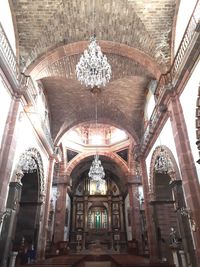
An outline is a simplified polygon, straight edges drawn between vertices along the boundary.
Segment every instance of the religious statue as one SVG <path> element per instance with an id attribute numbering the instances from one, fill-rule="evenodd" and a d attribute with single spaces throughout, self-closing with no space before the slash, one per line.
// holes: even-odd
<path id="1" fill-rule="evenodd" d="M 177 243 L 177 235 L 175 230 L 172 226 L 170 229 L 170 242 L 171 244 L 176 243 Z"/>
<path id="2" fill-rule="evenodd" d="M 178 237 L 176 231 L 172 226 L 170 229 L 170 236 L 169 237 L 170 245 L 175 246 L 177 246 L 179 242 Z"/>

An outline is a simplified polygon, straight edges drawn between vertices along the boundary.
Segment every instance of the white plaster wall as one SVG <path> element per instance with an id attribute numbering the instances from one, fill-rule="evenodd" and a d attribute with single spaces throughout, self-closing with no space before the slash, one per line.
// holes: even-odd
<path id="1" fill-rule="evenodd" d="M 12 17 L 8 0 L 0 0 L 0 21 L 2 25 L 8 39 L 15 55 L 16 55 L 16 45 L 14 29 L 13 24 Z"/>
<path id="2" fill-rule="evenodd" d="M 40 154 L 42 159 L 43 166 L 44 172 L 44 179 L 45 183 L 48 177 L 48 173 L 49 161 L 48 155 L 41 142 L 36 134 L 30 121 L 27 116 L 22 110 L 22 105 L 21 107 L 21 112 L 18 121 L 17 126 L 15 126 L 19 128 L 18 135 L 17 144 L 14 158 L 14 162 L 12 172 L 13 172 L 18 164 L 20 156 L 26 150 L 30 148 L 36 148 Z M 46 182 L 45 184 L 46 187 Z"/>
<path id="3" fill-rule="evenodd" d="M 6 121 L 7 119 L 10 106 L 11 102 L 11 95 L 1 77 L 0 75 L 0 150 L 1 148 L 1 144 L 3 135 L 5 128 Z"/>
<path id="4" fill-rule="evenodd" d="M 163 128 L 159 136 L 153 146 L 146 159 L 146 163 L 148 176 L 149 178 L 150 170 L 150 166 L 152 155 L 157 146 L 164 145 L 168 147 L 172 152 L 178 166 L 179 170 L 180 170 L 179 164 L 178 162 L 178 158 L 177 154 L 174 140 L 173 136 L 173 132 L 172 131 L 170 119 L 168 119 Z"/>
<path id="5" fill-rule="evenodd" d="M 129 195 L 128 193 L 125 199 L 125 221 L 126 225 L 127 239 L 128 241 L 132 240 L 132 233 L 131 226 L 128 226 L 128 210 L 130 207 Z"/>
<path id="6" fill-rule="evenodd" d="M 55 211 L 55 209 L 57 198 L 57 193 L 58 189 L 57 191 L 57 186 L 52 186 L 51 193 L 51 200 L 53 200 L 53 205 Z"/>
<path id="7" fill-rule="evenodd" d="M 181 0 L 177 17 L 176 25 L 175 40 L 174 51 L 174 55 L 175 55 L 179 46 L 186 28 L 192 13 L 194 8 L 197 1 L 198 0 Z"/>
<path id="8" fill-rule="evenodd" d="M 196 66 L 190 78 L 185 87 L 183 92 L 180 97 L 180 101 L 183 109 L 183 112 L 186 124 L 191 148 L 195 163 L 198 175 L 199 181 L 200 179 L 200 165 L 196 162 L 199 158 L 199 155 L 196 143 L 197 139 L 196 138 L 196 126 L 195 122 L 196 118 L 196 105 L 200 80 L 200 61 Z"/>
<path id="9" fill-rule="evenodd" d="M 26 150 L 30 148 L 35 148 L 40 154 L 42 160 L 44 173 L 44 189 L 46 192 L 48 176 L 49 164 L 48 154 L 47 153 L 43 147 L 42 144 L 34 131 L 33 127 L 30 122 L 30 121 L 27 116 L 22 110 L 22 105 L 21 107 L 21 112 L 16 127 L 18 127 L 18 135 L 16 148 L 14 158 L 14 162 L 12 170 L 11 179 L 15 178 L 14 177 L 13 172 L 16 168 L 18 164 L 20 156 Z M 42 248 L 41 242 L 43 242 L 42 240 L 42 236 L 43 236 L 41 232 L 43 229 L 44 221 L 45 209 L 45 205 L 43 204 L 41 208 L 40 216 L 41 214 L 40 220 L 38 245 L 38 249 Z"/>

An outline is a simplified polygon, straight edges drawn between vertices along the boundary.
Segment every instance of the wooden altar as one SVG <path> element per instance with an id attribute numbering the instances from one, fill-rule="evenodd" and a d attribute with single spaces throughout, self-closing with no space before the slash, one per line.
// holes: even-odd
<path id="1" fill-rule="evenodd" d="M 126 242 L 124 218 L 124 203 L 123 198 L 116 183 L 110 180 L 104 181 L 100 184 L 95 183 L 87 178 L 78 185 L 72 199 L 73 203 L 72 217 L 70 240 L 70 248 L 75 252 L 80 253 L 80 252 L 84 253 L 88 250 L 92 251 L 96 250 L 104 252 L 104 254 L 108 253 L 124 251 L 126 248 Z"/>

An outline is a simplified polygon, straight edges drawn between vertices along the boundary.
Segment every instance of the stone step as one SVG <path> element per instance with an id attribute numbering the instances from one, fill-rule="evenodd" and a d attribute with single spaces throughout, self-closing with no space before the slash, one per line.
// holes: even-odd
<path id="1" fill-rule="evenodd" d="M 84 263 L 84 267 L 110 267 L 112 266 L 112 262 L 110 261 L 95 261 L 97 262 L 91 261 L 85 261 Z"/>

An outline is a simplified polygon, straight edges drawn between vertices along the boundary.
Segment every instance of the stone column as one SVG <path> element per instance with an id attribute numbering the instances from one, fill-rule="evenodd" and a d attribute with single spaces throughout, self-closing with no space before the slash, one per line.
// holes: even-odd
<path id="1" fill-rule="evenodd" d="M 17 126 L 19 113 L 20 111 L 20 99 L 18 98 L 13 98 L 6 123 L 6 127 L 4 133 L 2 141 L 2 146 L 0 156 L 0 212 L 4 211 L 7 195 L 8 190 L 8 186 L 12 169 L 17 141 L 18 133 L 18 128 Z"/>
<path id="2" fill-rule="evenodd" d="M 12 252 L 11 252 L 10 256 L 9 267 L 15 267 L 15 264 L 16 258 L 18 254 L 18 252 L 14 251 Z"/>
<path id="3" fill-rule="evenodd" d="M 133 240 L 136 240 L 138 245 L 138 249 L 141 254 L 142 250 L 142 237 L 140 221 L 140 205 L 138 195 L 138 184 L 136 181 L 137 178 L 134 176 L 128 178 L 129 182 L 128 183 L 128 190 L 130 203 L 131 211 L 131 220 L 132 236 Z"/>
<path id="4" fill-rule="evenodd" d="M 170 102 L 168 107 L 174 138 L 179 162 L 182 179 L 182 182 L 185 194 L 185 198 L 187 205 L 191 210 L 194 221 L 198 228 L 193 231 L 193 236 L 195 241 L 196 251 L 196 255 L 199 266 L 200 264 L 200 221 L 200 188 L 197 175 L 196 170 L 188 136 L 186 124 L 184 118 L 183 112 L 180 101 L 177 95 L 170 98 Z"/>
<path id="5" fill-rule="evenodd" d="M 37 251 L 37 255 L 39 259 L 43 259 L 45 256 L 46 243 L 48 227 L 49 212 L 50 208 L 51 194 L 52 185 L 53 173 L 54 163 L 54 159 L 55 158 L 51 157 L 49 162 L 49 166 L 48 177 L 46 185 L 46 192 L 45 203 L 42 204 L 46 206 L 45 207 L 43 222 L 41 225 L 40 234 L 39 234 Z"/>
<path id="6" fill-rule="evenodd" d="M 179 267 L 178 253 L 178 250 L 174 248 L 172 248 L 173 264 L 174 262 L 175 267 Z"/>
<path id="7" fill-rule="evenodd" d="M 77 205 L 76 201 L 77 203 L 77 198 L 75 197 L 73 197 L 73 201 L 72 205 L 73 203 L 72 210 L 73 208 L 72 213 L 72 232 L 74 233 L 75 232 L 76 224 L 76 203 Z"/>
<path id="8" fill-rule="evenodd" d="M 142 177 L 142 181 L 144 196 L 144 204 L 146 220 L 147 233 L 148 237 L 149 253 L 150 257 L 150 261 L 152 264 L 158 262 L 158 254 L 157 252 L 158 250 L 156 237 L 155 228 L 153 221 L 153 216 L 152 209 L 150 205 L 150 199 L 148 181 L 148 177 L 146 168 L 146 164 L 144 159 L 141 159 L 141 165 Z"/>
<path id="9" fill-rule="evenodd" d="M 7 213 L 3 221 L 1 236 L 0 241 L 0 266 L 2 267 L 6 267 L 8 263 L 8 259 L 10 255 L 10 253 L 12 249 L 12 244 L 13 236 L 15 231 L 16 223 L 16 214 L 21 196 L 22 184 L 19 182 L 11 182 L 9 188 L 9 193 L 7 201 L 6 212 Z"/>
<path id="10" fill-rule="evenodd" d="M 65 221 L 66 203 L 66 196 L 67 192 L 68 182 L 64 181 L 60 181 L 57 183 L 58 197 L 56 202 L 55 213 L 55 223 L 54 242 L 56 243 L 64 240 L 64 231 Z"/>

